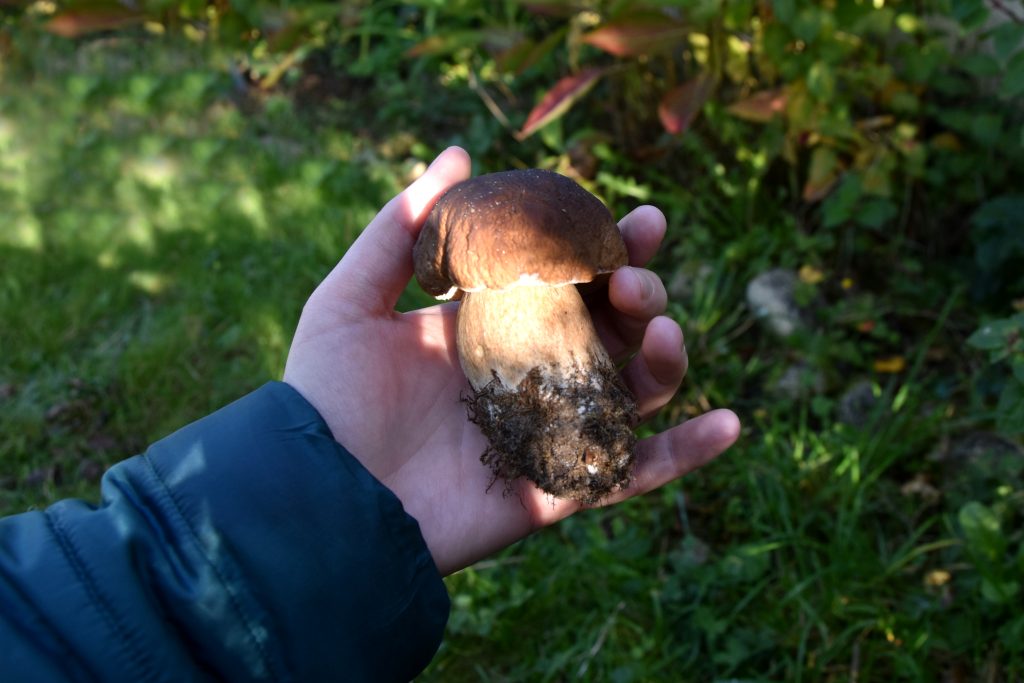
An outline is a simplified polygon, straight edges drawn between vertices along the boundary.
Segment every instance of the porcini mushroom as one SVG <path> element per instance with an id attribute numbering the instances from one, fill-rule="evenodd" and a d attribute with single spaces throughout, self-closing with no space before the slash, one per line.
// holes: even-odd
<path id="1" fill-rule="evenodd" d="M 511 481 L 523 475 L 551 495 L 592 503 L 628 482 L 632 468 L 636 404 L 599 339 L 578 287 L 627 264 L 625 244 L 608 209 L 594 196 L 564 175 L 537 169 L 487 174 L 455 185 L 440 198 L 426 220 L 414 249 L 415 272 L 420 285 L 429 293 L 442 298 L 463 291 L 457 321 L 457 343 L 461 366 L 474 392 L 467 399 L 469 417 L 490 442 L 482 458 L 497 477 Z"/>

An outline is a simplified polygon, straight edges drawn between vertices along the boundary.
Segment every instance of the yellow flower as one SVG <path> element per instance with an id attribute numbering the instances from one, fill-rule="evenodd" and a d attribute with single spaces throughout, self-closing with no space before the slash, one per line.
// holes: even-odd
<path id="1" fill-rule="evenodd" d="M 906 360 L 901 356 L 891 356 L 875 360 L 874 365 L 875 372 L 882 373 L 893 374 L 901 372 L 906 368 Z"/>
<path id="2" fill-rule="evenodd" d="M 813 285 L 817 284 L 825 278 L 824 273 L 820 270 L 812 266 L 804 264 L 800 269 L 798 274 L 801 281 Z"/>

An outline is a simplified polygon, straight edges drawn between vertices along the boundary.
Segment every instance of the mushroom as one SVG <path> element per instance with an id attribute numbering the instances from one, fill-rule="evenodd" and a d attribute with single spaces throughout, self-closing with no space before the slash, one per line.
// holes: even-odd
<path id="1" fill-rule="evenodd" d="M 554 496 L 592 503 L 629 482 L 634 457 L 636 404 L 599 339 L 577 285 L 590 282 L 627 264 L 627 250 L 612 215 L 598 199 L 566 176 L 549 171 L 533 169 L 483 175 L 455 185 L 440 198 L 426 220 L 414 249 L 416 278 L 426 292 L 443 299 L 462 292 L 457 321 L 457 344 L 461 366 L 473 390 L 466 398 L 469 416 L 490 443 L 480 459 L 507 483 L 524 476 Z"/>

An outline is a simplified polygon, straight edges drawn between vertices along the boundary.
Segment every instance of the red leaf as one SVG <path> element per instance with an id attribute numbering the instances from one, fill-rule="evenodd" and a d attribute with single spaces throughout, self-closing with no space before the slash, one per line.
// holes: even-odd
<path id="1" fill-rule="evenodd" d="M 523 127 L 516 135 L 517 139 L 523 140 L 540 128 L 563 115 L 571 106 L 591 89 L 606 71 L 602 68 L 588 68 L 575 75 L 562 78 L 547 92 L 529 114 Z"/>
<path id="2" fill-rule="evenodd" d="M 687 130 L 699 113 L 714 89 L 715 81 L 709 74 L 703 73 L 667 92 L 663 97 L 659 105 L 658 114 L 662 124 L 668 133 L 675 135 Z"/>
<path id="3" fill-rule="evenodd" d="M 685 37 L 689 30 L 686 26 L 665 17 L 645 17 L 628 19 L 608 23 L 583 36 L 582 41 L 616 56 L 623 57 L 636 56 L 658 51 L 677 44 Z"/>
<path id="4" fill-rule="evenodd" d="M 44 28 L 51 33 L 67 38 L 74 38 L 94 32 L 115 29 L 143 21 L 145 16 L 136 11 L 125 8 L 115 7 L 98 7 L 85 9 L 72 9 L 55 15 L 45 24 Z"/>
<path id="5" fill-rule="evenodd" d="M 804 186 L 802 195 L 804 200 L 810 203 L 814 203 L 823 200 L 835 185 L 843 169 L 842 164 L 835 150 L 828 147 L 820 146 L 814 149 L 811 156 L 807 179 Z"/>
<path id="6" fill-rule="evenodd" d="M 767 123 L 785 111 L 787 100 L 786 92 L 782 89 L 775 89 L 757 92 L 745 99 L 734 103 L 727 109 L 731 114 L 745 120 L 760 123 Z"/>

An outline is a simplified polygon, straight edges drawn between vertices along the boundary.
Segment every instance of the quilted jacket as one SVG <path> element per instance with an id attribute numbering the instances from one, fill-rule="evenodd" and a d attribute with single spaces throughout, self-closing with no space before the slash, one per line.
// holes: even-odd
<path id="1" fill-rule="evenodd" d="M 99 506 L 71 499 L 47 508 L 0 519 L 0 682 L 145 681 L 409 681 L 425 667 L 439 645 L 449 610 L 448 596 L 416 523 L 396 497 L 336 442 L 320 415 L 289 385 L 274 382 L 151 446 L 146 452 L 117 464 L 104 475 Z"/>

